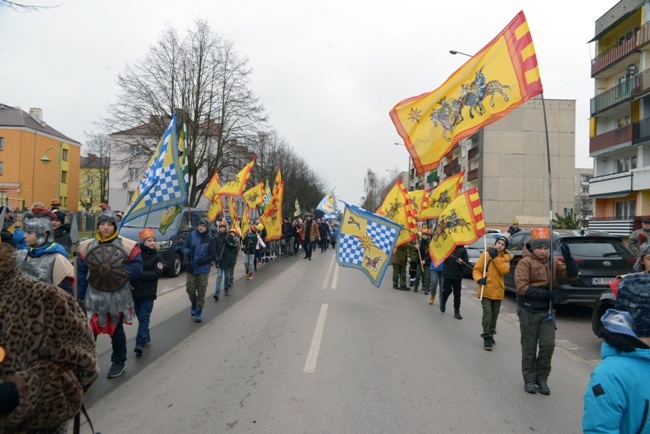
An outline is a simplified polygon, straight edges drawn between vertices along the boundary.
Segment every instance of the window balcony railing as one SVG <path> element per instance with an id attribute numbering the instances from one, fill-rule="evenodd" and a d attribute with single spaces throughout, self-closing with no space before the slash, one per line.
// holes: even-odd
<path id="1" fill-rule="evenodd" d="M 469 160 L 478 157 L 479 152 L 479 148 L 477 145 L 469 150 L 467 155 Z"/>
<path id="2" fill-rule="evenodd" d="M 591 138 L 589 148 L 590 155 L 596 152 L 628 142 L 632 143 L 633 135 L 633 131 L 632 124 L 629 124 L 622 127 L 603 133 Z"/>
<path id="3" fill-rule="evenodd" d="M 472 181 L 478 179 L 478 168 L 472 170 L 470 170 L 467 175 L 467 179 L 468 181 Z"/>
<path id="4" fill-rule="evenodd" d="M 626 79 L 626 80 L 607 90 L 591 99 L 590 104 L 590 112 L 592 116 L 596 114 L 623 102 L 631 99 L 633 95 L 634 85 L 634 80 L 630 79 Z"/>
<path id="5" fill-rule="evenodd" d="M 593 77 L 614 63 L 618 61 L 634 51 L 650 42 L 650 21 L 638 29 L 629 40 L 625 41 L 618 45 L 609 49 L 592 59 L 591 72 L 591 76 Z"/>
<path id="6" fill-rule="evenodd" d="M 449 175 L 453 174 L 454 169 L 458 168 L 459 163 L 458 158 L 455 158 L 449 163 L 444 166 L 444 171 L 445 175 L 449 176 Z"/>
<path id="7" fill-rule="evenodd" d="M 650 141 L 650 118 L 646 118 L 639 121 L 633 123 L 633 138 L 632 143 L 635 145 L 640 144 L 644 142 Z"/>

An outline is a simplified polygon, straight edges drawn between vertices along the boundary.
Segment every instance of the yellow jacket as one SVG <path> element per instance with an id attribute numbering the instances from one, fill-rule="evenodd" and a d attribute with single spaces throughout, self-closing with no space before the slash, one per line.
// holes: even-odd
<path id="1" fill-rule="evenodd" d="M 473 269 L 473 278 L 475 282 L 483 277 L 484 262 L 488 260 L 486 274 L 487 281 L 483 293 L 483 297 L 492 300 L 503 300 L 505 291 L 504 276 L 510 271 L 510 254 L 506 251 L 498 253 L 497 257 L 491 258 L 487 251 L 480 256 Z M 477 296 L 480 297 L 482 285 L 478 285 Z"/>

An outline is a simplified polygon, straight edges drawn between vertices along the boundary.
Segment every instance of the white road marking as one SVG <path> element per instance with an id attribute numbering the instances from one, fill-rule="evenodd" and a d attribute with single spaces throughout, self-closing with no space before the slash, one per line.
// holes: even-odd
<path id="1" fill-rule="evenodd" d="M 340 267 L 337 265 L 336 264 L 335 268 L 333 280 L 331 289 L 333 290 L 337 289 L 337 285 L 339 270 Z"/>
<path id="2" fill-rule="evenodd" d="M 327 289 L 327 285 L 329 281 L 332 271 L 335 262 L 334 257 L 333 257 L 328 268 L 328 269 L 327 273 L 323 282 L 322 288 L 323 290 Z"/>
<path id="3" fill-rule="evenodd" d="M 307 357 L 304 369 L 304 373 L 313 373 L 315 369 L 321 343 L 325 320 L 328 307 L 328 304 L 323 304 L 321 308 L 315 331 L 312 340 L 310 350 Z"/>

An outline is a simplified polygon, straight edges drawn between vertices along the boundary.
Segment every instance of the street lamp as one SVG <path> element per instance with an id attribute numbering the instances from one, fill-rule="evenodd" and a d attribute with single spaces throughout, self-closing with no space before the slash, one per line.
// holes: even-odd
<path id="1" fill-rule="evenodd" d="M 466 53 L 454 50 L 449 50 L 449 53 L 453 55 L 463 55 L 469 57 L 474 57 Z"/>
<path id="2" fill-rule="evenodd" d="M 57 154 L 57 163 L 58 167 L 57 178 L 57 200 L 60 200 L 60 194 L 61 172 L 61 152 L 62 144 L 60 141 L 59 145 L 59 149 L 52 147 L 48 148 L 40 159 L 41 163 L 46 167 L 52 160 L 46 155 L 50 150 L 54 150 Z"/>
<path id="3" fill-rule="evenodd" d="M 407 174 L 406 185 L 407 191 L 410 191 L 410 179 L 411 161 L 411 157 L 409 152 L 408 156 L 407 169 Z M 394 145 L 397 146 L 402 146 L 403 144 L 395 142 Z"/>

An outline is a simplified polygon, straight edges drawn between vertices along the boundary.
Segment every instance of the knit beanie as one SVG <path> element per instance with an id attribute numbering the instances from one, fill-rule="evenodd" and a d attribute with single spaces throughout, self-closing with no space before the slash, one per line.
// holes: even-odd
<path id="1" fill-rule="evenodd" d="M 53 212 L 56 216 L 56 220 L 58 220 L 61 224 L 65 224 L 65 221 L 66 217 L 64 212 L 60 211 L 53 211 Z"/>
<path id="2" fill-rule="evenodd" d="M 628 312 L 634 323 L 634 330 L 637 336 L 642 337 L 650 337 L 650 274 L 644 273 L 637 273 L 624 276 L 621 280 L 618 287 L 617 298 L 615 309 Z"/>
<path id="3" fill-rule="evenodd" d="M 532 250 L 543 247 L 550 247 L 550 240 L 551 236 L 549 228 L 532 228 L 531 231 L 531 238 L 530 245 Z"/>
<path id="4" fill-rule="evenodd" d="M 206 229 L 209 229 L 211 224 L 210 223 L 209 219 L 208 219 L 204 217 L 200 219 L 198 223 L 200 225 L 202 225 L 206 227 Z"/>
<path id="5" fill-rule="evenodd" d="M 505 248 L 507 249 L 509 245 L 509 242 L 507 237 L 503 236 L 498 236 L 495 241 L 495 246 L 496 244 L 496 242 L 501 241 L 505 244 Z"/>

